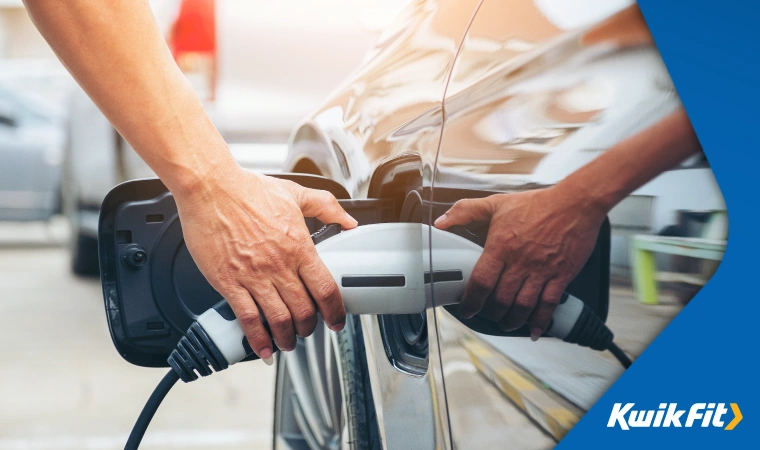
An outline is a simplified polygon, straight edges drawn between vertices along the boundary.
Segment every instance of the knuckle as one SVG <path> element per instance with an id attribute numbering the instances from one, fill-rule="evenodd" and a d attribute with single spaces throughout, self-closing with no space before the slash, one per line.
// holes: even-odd
<path id="1" fill-rule="evenodd" d="M 280 331 L 287 330 L 292 327 L 292 318 L 288 312 L 282 311 L 274 314 L 270 317 L 268 317 L 268 322 L 271 329 Z"/>
<path id="2" fill-rule="evenodd" d="M 514 301 L 514 292 L 510 291 L 500 291 L 495 293 L 494 298 L 494 303 L 504 306 L 511 306 Z"/>
<path id="3" fill-rule="evenodd" d="M 335 300 L 339 297 L 339 292 L 338 288 L 336 284 L 332 278 L 325 278 L 317 283 L 312 294 L 317 301 L 326 302 L 330 302 Z"/>
<path id="4" fill-rule="evenodd" d="M 295 308 L 291 312 L 294 321 L 298 324 L 304 325 L 307 324 L 315 318 L 316 314 L 316 308 L 309 303 L 309 304 Z"/>
<path id="5" fill-rule="evenodd" d="M 297 240 L 296 247 L 294 250 L 294 254 L 301 263 L 301 267 L 306 266 L 311 266 L 317 261 L 318 256 L 313 243 L 309 234 L 306 234 Z"/>
<path id="6" fill-rule="evenodd" d="M 461 212 L 461 210 L 465 209 L 472 203 L 472 199 L 464 199 L 457 201 L 450 209 L 450 211 L 455 212 Z"/>
<path id="7" fill-rule="evenodd" d="M 526 296 L 524 297 L 518 297 L 515 301 L 513 307 L 514 308 L 521 311 L 525 310 L 532 309 L 535 304 L 535 299 Z"/>
<path id="8" fill-rule="evenodd" d="M 247 310 L 238 315 L 237 318 L 241 325 L 245 329 L 251 329 L 260 325 L 261 325 L 260 315 L 256 309 L 250 309 L 252 310 Z"/>
<path id="9" fill-rule="evenodd" d="M 557 296 L 551 296 L 549 297 L 545 297 L 542 301 L 542 305 L 552 310 L 558 306 L 561 299 Z"/>
<path id="10" fill-rule="evenodd" d="M 474 286 L 481 289 L 488 289 L 492 287 L 493 281 L 489 275 L 483 272 L 476 272 L 472 274 L 471 279 L 470 279 Z"/>
<path id="11" fill-rule="evenodd" d="M 298 332 L 299 336 L 303 337 L 307 337 L 311 335 L 315 330 L 316 329 L 317 321 L 315 320 L 311 320 L 313 321 L 308 321 L 300 325 L 299 328 Z"/>
<path id="12" fill-rule="evenodd" d="M 269 269 L 277 272 L 286 266 L 285 261 L 283 261 L 282 249 L 275 246 L 268 245 L 259 250 L 263 253 L 264 259 L 263 261 L 251 261 L 251 269 L 256 270 L 261 270 L 262 266 L 263 265 Z"/>
<path id="13" fill-rule="evenodd" d="M 330 206 L 338 206 L 339 204 L 337 200 L 334 196 L 334 195 L 329 192 L 324 190 L 320 190 L 319 192 L 318 190 L 319 196 L 321 201 Z"/>

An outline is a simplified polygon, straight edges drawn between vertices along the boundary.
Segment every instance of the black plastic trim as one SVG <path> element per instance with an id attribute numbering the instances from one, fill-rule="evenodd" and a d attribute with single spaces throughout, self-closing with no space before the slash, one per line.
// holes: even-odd
<path id="1" fill-rule="evenodd" d="M 406 284 L 406 280 L 404 275 L 344 275 L 341 279 L 341 285 L 345 288 L 386 287 L 404 287 Z"/>
<path id="2" fill-rule="evenodd" d="M 432 275 L 432 282 L 440 282 L 463 281 L 463 274 L 461 270 L 442 270 L 440 271 L 434 271 Z M 429 271 L 424 274 L 424 284 L 431 284 L 431 275 Z"/>

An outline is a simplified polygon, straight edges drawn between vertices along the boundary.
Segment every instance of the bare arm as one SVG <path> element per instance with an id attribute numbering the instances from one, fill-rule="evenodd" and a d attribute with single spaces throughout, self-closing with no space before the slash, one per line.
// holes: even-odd
<path id="1" fill-rule="evenodd" d="M 259 308 L 267 318 L 275 341 L 282 350 L 294 349 L 296 334 L 307 336 L 315 329 L 317 309 L 321 312 L 326 323 L 334 329 L 343 328 L 345 310 L 337 287 L 316 253 L 303 220 L 304 214 L 353 229 L 356 224 L 329 193 L 305 189 L 292 183 L 246 172 L 233 159 L 224 141 L 207 116 L 197 96 L 173 60 L 146 0 L 25 0 L 28 11 L 37 27 L 66 67 L 120 133 L 158 175 L 175 196 L 187 244 L 193 258 L 212 286 L 229 301 L 244 329 L 252 348 L 265 360 L 272 356 L 271 340 L 262 323 Z"/>
<path id="2" fill-rule="evenodd" d="M 685 110 L 681 109 L 656 124 L 616 145 L 556 185 L 561 189 L 573 192 L 591 207 L 599 208 L 605 215 L 618 203 L 634 191 L 658 175 L 672 168 L 701 149 Z"/>
<path id="3" fill-rule="evenodd" d="M 459 309 L 463 316 L 470 317 L 478 313 L 496 321 L 506 330 L 516 329 L 528 321 L 533 337 L 537 339 L 547 328 L 564 289 L 580 271 L 593 250 L 600 227 L 609 211 L 629 194 L 659 174 L 673 167 L 701 148 L 684 110 L 679 110 L 655 125 L 619 143 L 556 185 L 546 189 L 514 194 L 498 194 L 482 199 L 461 200 L 435 222 L 436 227 L 445 229 L 453 225 L 463 225 L 476 220 L 492 220 L 484 251 L 476 266 Z"/>
<path id="4" fill-rule="evenodd" d="M 73 0 L 64 2 L 53 0 L 25 0 L 27 9 L 35 24 L 68 70 L 120 133 L 174 193 L 179 195 L 197 188 L 209 175 L 230 170 L 237 165 L 228 150 L 224 141 L 207 116 L 192 87 L 174 62 L 147 1 L 135 0 Z"/>

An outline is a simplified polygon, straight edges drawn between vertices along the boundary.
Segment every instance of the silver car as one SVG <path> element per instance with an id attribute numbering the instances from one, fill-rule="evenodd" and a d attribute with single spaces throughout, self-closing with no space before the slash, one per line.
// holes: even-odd
<path id="1" fill-rule="evenodd" d="M 39 221 L 47 220 L 60 209 L 61 166 L 64 138 L 62 128 L 56 116 L 50 110 L 19 93 L 0 86 L 0 220 Z"/>
<path id="2" fill-rule="evenodd" d="M 638 8 L 631 0 L 420 0 L 413 3 L 383 35 L 362 66 L 292 133 L 285 171 L 325 176 L 342 185 L 345 197 L 360 201 L 375 200 L 374 222 L 431 222 L 458 200 L 552 185 L 618 142 L 660 120 L 681 106 L 679 99 Z M 482 318 L 460 319 L 455 308 L 440 306 L 420 315 L 354 316 L 337 335 L 319 325 L 313 336 L 299 340 L 296 350 L 279 355 L 274 413 L 274 449 L 414 449 L 457 448 L 462 449 L 553 448 L 624 370 L 610 355 L 549 338 L 531 342 L 525 330 L 512 336 Z M 635 359 L 671 317 L 657 317 L 625 289 L 617 288 L 610 294 L 610 228 L 603 228 L 594 255 L 567 291 L 587 302 L 617 332 L 623 350 Z M 687 197 L 691 207 L 725 208 L 707 160 L 699 157 L 641 189 L 642 196 L 662 195 L 668 209 Z M 489 224 L 475 223 L 454 232 L 483 245 Z M 433 279 L 431 304 L 443 285 Z M 428 257 L 436 267 L 435 241 Z M 628 215 L 643 222 L 642 212 Z M 663 183 L 679 191 L 664 192 Z"/>

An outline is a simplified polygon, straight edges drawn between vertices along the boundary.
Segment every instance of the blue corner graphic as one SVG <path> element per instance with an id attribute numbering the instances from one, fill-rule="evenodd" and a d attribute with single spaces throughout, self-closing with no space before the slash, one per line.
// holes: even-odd
<path id="1" fill-rule="evenodd" d="M 760 240 L 758 181 L 760 116 L 760 3 L 747 1 L 722 2 L 701 0 L 683 1 L 661 0 L 640 0 L 639 5 L 699 138 L 725 199 L 729 217 L 729 241 L 723 261 L 714 277 L 559 444 L 559 449 L 586 448 L 661 448 L 676 444 L 682 448 L 758 448 L 756 433 L 758 429 L 758 373 L 760 298 L 755 281 L 759 280 Z M 728 410 L 724 417 L 726 426 L 735 421 L 733 430 L 713 426 L 701 427 L 701 419 L 691 427 L 632 428 L 626 431 L 619 426 L 607 426 L 616 403 L 635 403 L 635 410 L 656 410 L 663 402 L 688 411 L 679 419 L 682 425 L 694 403 L 723 403 Z M 740 407 L 742 418 L 737 423 L 731 402 Z"/>

